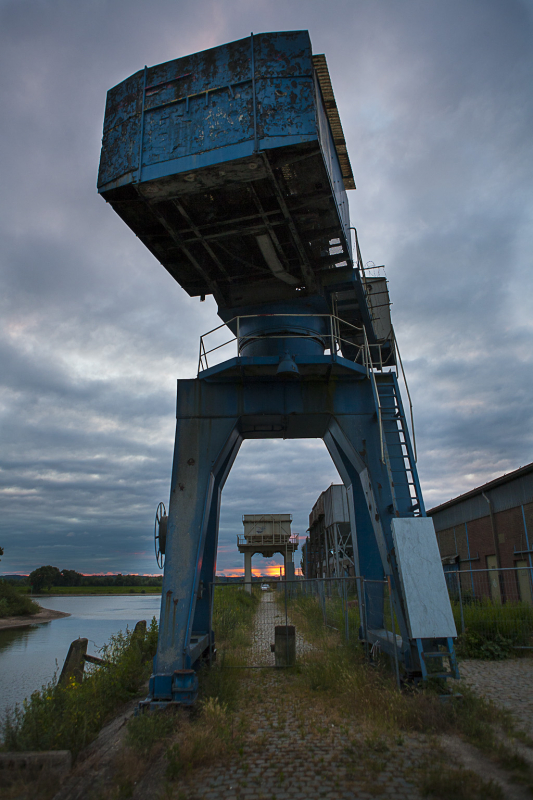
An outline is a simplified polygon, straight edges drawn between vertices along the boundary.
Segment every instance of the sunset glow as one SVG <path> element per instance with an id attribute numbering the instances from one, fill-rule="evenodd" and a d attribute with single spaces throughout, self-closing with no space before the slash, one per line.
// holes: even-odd
<path id="1" fill-rule="evenodd" d="M 284 576 L 284 571 L 283 566 L 277 565 L 267 565 L 262 570 L 258 569 L 252 568 L 252 575 L 257 578 L 264 577 L 274 577 L 279 578 L 280 574 Z M 218 570 L 216 575 L 228 577 L 240 577 L 244 578 L 244 568 L 236 568 L 232 569 Z M 301 568 L 295 568 L 295 575 L 301 575 L 302 573 Z"/>

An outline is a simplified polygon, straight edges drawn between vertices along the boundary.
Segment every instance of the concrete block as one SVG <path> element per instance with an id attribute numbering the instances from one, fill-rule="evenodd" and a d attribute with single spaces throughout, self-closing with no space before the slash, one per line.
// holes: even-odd
<path id="1" fill-rule="evenodd" d="M 284 667 L 293 666 L 296 662 L 296 647 L 295 626 L 275 626 L 275 642 L 274 646 L 275 660 L 276 667 Z"/>

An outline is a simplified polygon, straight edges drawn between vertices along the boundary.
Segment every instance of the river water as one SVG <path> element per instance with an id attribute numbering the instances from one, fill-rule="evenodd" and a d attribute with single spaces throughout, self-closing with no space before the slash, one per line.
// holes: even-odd
<path id="1" fill-rule="evenodd" d="M 99 650 L 109 639 L 111 635 L 134 626 L 137 621 L 144 619 L 149 623 L 154 616 L 159 620 L 160 604 L 160 595 L 54 596 L 38 599 L 41 606 L 59 611 L 68 612 L 72 616 L 57 619 L 23 628 L 0 630 L 0 717 L 5 710 L 21 702 L 34 691 L 52 679 L 55 672 L 61 669 L 71 642 L 79 637 L 89 639 L 87 653 L 98 656 Z"/>

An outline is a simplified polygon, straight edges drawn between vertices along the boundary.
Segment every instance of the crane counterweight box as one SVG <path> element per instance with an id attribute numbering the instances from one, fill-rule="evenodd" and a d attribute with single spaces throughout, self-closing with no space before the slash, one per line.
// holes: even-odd
<path id="1" fill-rule="evenodd" d="M 97 189 L 191 297 L 213 293 L 222 308 L 253 303 L 259 289 L 261 301 L 294 298 L 297 292 L 315 293 L 323 284 L 323 274 L 339 267 L 352 268 L 346 189 L 355 188 L 346 146 L 324 56 L 313 54 L 307 31 L 260 34 L 141 70 L 108 91 Z"/>

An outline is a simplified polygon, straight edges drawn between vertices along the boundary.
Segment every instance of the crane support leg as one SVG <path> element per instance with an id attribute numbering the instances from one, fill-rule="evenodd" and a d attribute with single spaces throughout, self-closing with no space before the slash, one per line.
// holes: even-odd
<path id="1" fill-rule="evenodd" d="M 339 380 L 318 377 L 314 380 L 261 382 L 260 377 L 243 380 L 241 376 L 227 375 L 220 379 L 181 380 L 178 385 L 177 424 L 168 524 L 159 639 L 147 704 L 194 702 L 196 690 L 195 669 L 214 647 L 210 587 L 215 577 L 221 491 L 244 438 L 323 438 L 347 490 L 356 574 L 366 579 L 360 583 L 361 607 L 365 609 L 361 637 L 396 651 L 406 670 L 420 670 L 421 653 L 428 648 L 410 633 L 404 583 L 397 558 L 394 536 L 395 521 L 413 521 L 412 499 L 396 495 L 388 456 L 381 460 L 380 429 L 371 382 L 355 365 Z M 385 627 L 383 578 L 389 577 L 399 635 L 392 640 Z"/>

